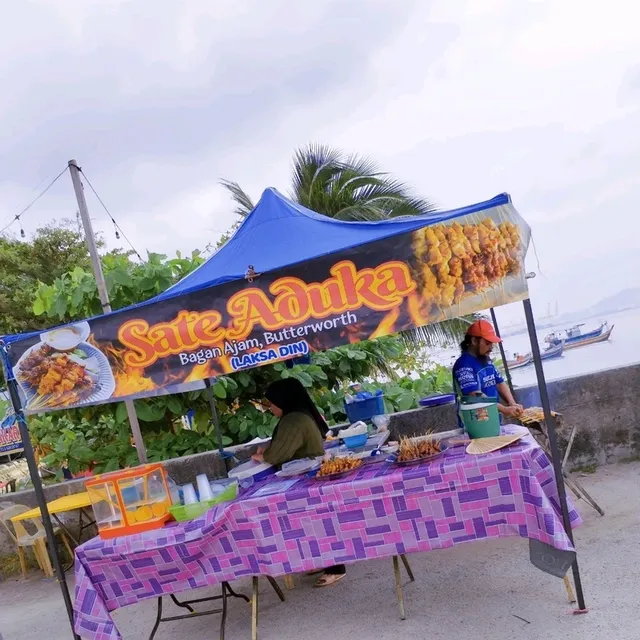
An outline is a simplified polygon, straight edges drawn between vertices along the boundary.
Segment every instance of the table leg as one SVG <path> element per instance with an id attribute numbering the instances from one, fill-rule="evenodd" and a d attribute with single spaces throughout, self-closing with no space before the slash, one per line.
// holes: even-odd
<path id="1" fill-rule="evenodd" d="M 93 519 L 91 514 L 90 514 L 84 509 L 80 509 L 79 526 L 79 539 L 81 540 L 82 536 L 82 532 L 87 529 L 96 524 L 95 520 Z M 87 517 L 87 524 L 83 524 L 82 519 L 83 521 L 83 515 Z"/>
<path id="2" fill-rule="evenodd" d="M 269 582 L 281 601 L 285 603 L 285 596 L 277 582 L 274 578 L 270 576 L 266 576 Z"/>
<path id="3" fill-rule="evenodd" d="M 577 432 L 577 425 L 574 425 L 572 428 L 563 459 L 561 468 L 564 470 L 569 458 Z"/>
<path id="4" fill-rule="evenodd" d="M 157 603 L 157 614 L 154 626 L 148 640 L 153 640 L 161 621 L 162 617 L 162 597 L 159 597 Z"/>
<path id="5" fill-rule="evenodd" d="M 251 601 L 246 595 L 236 593 L 228 582 L 225 582 L 226 588 L 229 594 L 233 597 L 243 599 L 248 603 L 252 602 Z"/>
<path id="6" fill-rule="evenodd" d="M 187 603 L 185 603 L 178 601 L 175 595 L 171 593 L 170 597 L 174 604 L 179 607 L 187 609 L 190 613 L 194 613 L 194 609 Z"/>
<path id="7" fill-rule="evenodd" d="M 71 566 L 73 566 L 74 562 L 74 553 L 69 543 L 69 539 L 68 539 L 66 534 L 63 530 L 61 533 L 62 540 L 65 547 L 69 555 Z"/>
<path id="8" fill-rule="evenodd" d="M 227 613 L 227 583 L 223 582 L 222 585 L 222 611 L 220 629 L 220 640 L 225 640 L 225 632 Z"/>
<path id="9" fill-rule="evenodd" d="M 188 610 L 187 614 L 176 615 L 164 617 L 162 614 L 163 610 L 162 597 L 158 598 L 158 605 L 156 620 L 150 636 L 148 640 L 153 640 L 158 628 L 161 623 L 176 621 L 211 615 L 221 613 L 220 634 L 221 640 L 225 638 L 228 598 L 230 596 L 243 599 L 249 603 L 249 598 L 242 594 L 236 594 L 227 582 L 221 583 L 221 595 L 206 597 L 184 601 L 180 602 L 174 594 L 168 594 L 175 605 Z M 218 600 L 222 600 L 222 607 L 219 609 L 210 609 L 203 611 L 195 611 L 191 605 Z"/>
<path id="10" fill-rule="evenodd" d="M 564 583 L 568 598 L 570 604 L 574 604 L 576 601 L 571 582 L 568 575 L 565 575 L 564 579 Z"/>
<path id="11" fill-rule="evenodd" d="M 396 593 L 399 610 L 400 618 L 402 620 L 406 620 L 403 594 L 402 581 L 401 577 L 399 564 L 398 560 L 398 556 L 393 556 L 393 563 L 396 587 Z"/>
<path id="12" fill-rule="evenodd" d="M 287 590 L 292 590 L 295 588 L 294 579 L 292 575 L 288 574 L 284 576 L 284 580 L 285 586 Z"/>
<path id="13" fill-rule="evenodd" d="M 414 582 L 415 580 L 412 570 L 408 561 L 405 554 L 401 554 L 400 557 L 404 565 L 406 571 L 411 582 Z"/>
<path id="14" fill-rule="evenodd" d="M 567 474 L 564 475 L 565 480 L 565 484 L 571 489 L 578 498 L 578 499 L 582 498 L 583 499 L 602 516 L 606 515 L 601 508 L 595 501 L 575 479 L 569 478 Z"/>
<path id="15" fill-rule="evenodd" d="M 258 594 L 259 588 L 258 577 L 254 576 L 252 580 L 253 584 L 252 605 L 252 632 L 251 636 L 252 640 L 258 640 Z"/>
<path id="16" fill-rule="evenodd" d="M 75 547 L 79 545 L 79 541 L 72 535 L 64 524 L 60 519 L 57 514 L 52 514 L 53 517 L 60 528 L 74 543 Z"/>

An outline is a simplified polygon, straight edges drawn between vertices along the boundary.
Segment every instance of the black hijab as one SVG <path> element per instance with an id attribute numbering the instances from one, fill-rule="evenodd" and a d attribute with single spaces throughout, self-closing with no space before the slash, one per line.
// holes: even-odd
<path id="1" fill-rule="evenodd" d="M 309 415 L 315 422 L 324 438 L 328 430 L 327 424 L 310 397 L 305 388 L 300 381 L 294 378 L 285 378 L 272 383 L 268 388 L 265 395 L 268 400 L 274 405 L 282 410 L 283 417 L 294 412 L 300 412 Z M 277 425 L 271 437 L 275 437 L 278 427 Z"/>

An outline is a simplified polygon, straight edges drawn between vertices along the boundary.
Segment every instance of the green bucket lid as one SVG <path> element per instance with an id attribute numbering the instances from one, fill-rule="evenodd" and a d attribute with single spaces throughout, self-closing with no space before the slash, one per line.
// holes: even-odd
<path id="1" fill-rule="evenodd" d="M 460 408 L 462 411 L 482 409 L 488 407 L 495 406 L 495 403 L 491 402 L 483 402 L 485 403 L 464 404 L 460 404 Z"/>

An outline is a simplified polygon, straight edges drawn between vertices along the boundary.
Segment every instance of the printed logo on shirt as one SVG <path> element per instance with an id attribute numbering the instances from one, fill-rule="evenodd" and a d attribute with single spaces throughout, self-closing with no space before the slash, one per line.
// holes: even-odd
<path id="1" fill-rule="evenodd" d="M 456 372 L 459 384 L 463 386 L 471 383 L 476 384 L 477 382 L 475 371 L 470 367 L 460 367 Z"/>
<path id="2" fill-rule="evenodd" d="M 483 376 L 482 381 L 482 386 L 485 387 L 496 386 L 496 381 L 495 374 L 493 373 L 488 373 Z"/>

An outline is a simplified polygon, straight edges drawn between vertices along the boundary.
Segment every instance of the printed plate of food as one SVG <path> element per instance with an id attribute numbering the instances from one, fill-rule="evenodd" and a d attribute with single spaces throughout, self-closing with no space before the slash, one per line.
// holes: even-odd
<path id="1" fill-rule="evenodd" d="M 447 440 L 439 440 L 432 438 L 418 438 L 420 439 L 403 438 L 399 444 L 398 451 L 389 458 L 389 461 L 398 466 L 405 466 L 427 462 L 436 458 L 446 451 L 449 447 Z"/>
<path id="2" fill-rule="evenodd" d="M 331 457 L 324 460 L 317 471 L 311 472 L 313 478 L 317 480 L 334 480 L 345 476 L 362 466 L 362 459 L 344 456 L 345 457 Z"/>
<path id="3" fill-rule="evenodd" d="M 15 367 L 15 375 L 26 397 L 26 409 L 30 411 L 41 411 L 48 408 L 61 408 L 73 406 L 82 403 L 93 403 L 109 398 L 115 389 L 115 382 L 107 357 L 99 350 L 86 342 L 80 342 L 71 350 L 62 351 L 43 341 L 27 350 L 22 356 Z M 64 341 L 66 346 L 72 341 Z"/>

